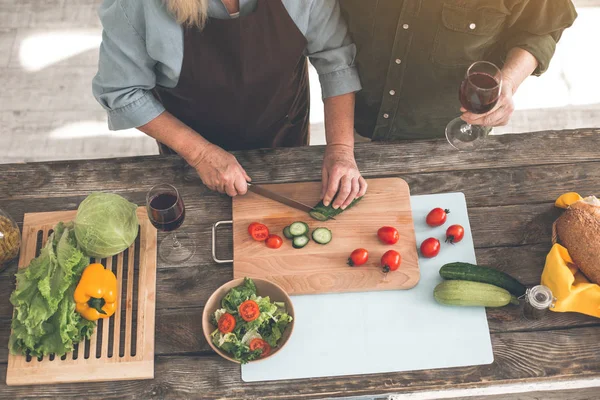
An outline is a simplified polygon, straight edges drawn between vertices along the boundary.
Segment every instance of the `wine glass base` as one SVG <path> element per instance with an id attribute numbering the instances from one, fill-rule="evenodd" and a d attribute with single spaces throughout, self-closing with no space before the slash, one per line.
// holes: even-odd
<path id="1" fill-rule="evenodd" d="M 193 257 L 196 251 L 196 246 L 195 241 L 192 236 L 191 236 L 184 231 L 178 230 L 176 234 L 177 241 L 180 245 L 175 245 L 172 233 L 161 240 L 158 246 L 158 257 L 164 262 L 172 264 L 178 264 L 187 261 Z"/>
<path id="2" fill-rule="evenodd" d="M 490 127 L 475 125 L 470 125 L 468 124 L 460 118 L 456 118 L 447 125 L 445 132 L 447 140 L 456 150 L 467 151 L 482 148 L 485 144 L 485 139 L 491 131 Z"/>

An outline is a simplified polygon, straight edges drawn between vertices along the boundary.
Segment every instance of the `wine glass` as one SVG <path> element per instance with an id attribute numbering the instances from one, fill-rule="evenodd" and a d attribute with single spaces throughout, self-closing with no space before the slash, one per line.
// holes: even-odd
<path id="1" fill-rule="evenodd" d="M 502 74 L 499 68 L 492 63 L 485 61 L 479 61 L 472 64 L 468 69 L 459 89 L 459 99 L 461 104 L 467 111 L 477 114 L 484 114 L 493 109 L 496 105 L 500 96 L 502 83 Z M 491 131 L 492 127 L 481 126 L 468 124 L 460 118 L 456 118 L 448 124 L 445 131 L 448 142 L 455 148 L 459 150 L 469 150 L 480 148 Z"/>
<path id="2" fill-rule="evenodd" d="M 187 261 L 194 255 L 196 248 L 193 238 L 185 232 L 175 232 L 183 224 L 185 217 L 185 206 L 183 200 L 178 191 L 174 186 L 167 184 L 160 184 L 153 187 L 148 193 L 146 199 L 146 206 L 150 221 L 156 229 L 165 232 L 170 232 L 170 234 L 159 242 L 158 253 L 159 257 L 163 260 L 170 263 L 181 263 Z"/>

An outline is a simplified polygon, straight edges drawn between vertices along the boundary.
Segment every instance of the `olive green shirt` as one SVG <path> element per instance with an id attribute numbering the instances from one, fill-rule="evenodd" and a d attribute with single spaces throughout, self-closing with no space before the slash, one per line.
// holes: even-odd
<path id="1" fill-rule="evenodd" d="M 459 86 L 469 65 L 478 60 L 492 61 L 501 67 L 509 50 L 516 47 L 523 48 L 535 56 L 539 64 L 533 75 L 540 75 L 547 69 L 563 30 L 572 25 L 577 15 L 571 0 L 339 0 L 344 15 L 357 48 L 357 62 L 363 90 L 357 93 L 355 119 L 357 133 L 376 140 L 421 139 L 443 137 L 447 123 L 460 115 Z"/>

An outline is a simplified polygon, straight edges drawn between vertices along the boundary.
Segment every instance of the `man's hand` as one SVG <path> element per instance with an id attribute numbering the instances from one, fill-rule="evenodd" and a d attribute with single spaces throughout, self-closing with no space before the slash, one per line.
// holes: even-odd
<path id="1" fill-rule="evenodd" d="M 336 209 L 339 208 L 345 209 L 357 197 L 361 197 L 367 192 L 367 184 L 365 180 L 361 175 L 358 169 L 354 156 L 354 152 L 351 146 L 340 144 L 327 145 L 323 161 L 322 176 L 322 189 L 321 196 L 326 207 L 333 201 L 332 207 Z"/>
<path id="2" fill-rule="evenodd" d="M 505 78 L 502 83 L 502 90 L 498 101 L 495 107 L 487 113 L 483 114 L 475 114 L 467 111 L 465 108 L 461 107 L 461 112 L 463 112 L 461 119 L 470 124 L 484 126 L 488 127 L 503 126 L 507 125 L 514 111 L 513 95 L 515 90 L 514 86 L 511 81 Z"/>

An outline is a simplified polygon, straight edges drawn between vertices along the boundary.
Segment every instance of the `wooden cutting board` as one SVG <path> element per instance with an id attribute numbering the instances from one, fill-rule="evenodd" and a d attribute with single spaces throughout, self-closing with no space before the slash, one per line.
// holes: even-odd
<path id="1" fill-rule="evenodd" d="M 408 183 L 398 178 L 368 179 L 368 191 L 364 198 L 354 207 L 337 216 L 335 221 L 320 222 L 312 219 L 307 214 L 253 193 L 233 198 L 234 278 L 246 277 L 261 278 L 278 283 L 289 295 L 409 289 L 417 284 L 420 276 L 416 241 Z M 283 228 L 295 221 L 303 221 L 309 224 L 311 231 L 319 227 L 326 227 L 333 232 L 333 240 L 327 245 L 320 245 L 312 241 L 302 249 L 294 249 L 290 241 L 284 238 L 284 245 L 278 249 L 270 249 L 263 243 L 252 240 L 247 231 L 248 224 L 256 221 L 266 224 L 270 231 L 283 237 Z M 321 188 L 321 182 L 265 185 L 266 188 L 311 206 L 318 202 Z M 402 263 L 399 269 L 386 275 L 379 265 L 381 256 L 390 248 L 399 251 L 402 257 Z M 396 227 L 400 233 L 400 241 L 395 245 L 383 245 L 377 238 L 378 229 L 387 225 Z M 348 255 L 356 248 L 366 248 L 369 252 L 369 263 L 359 267 L 347 266 Z"/>
<path id="2" fill-rule="evenodd" d="M 9 355 L 6 381 L 7 385 L 27 385 L 122 380 L 152 379 L 154 375 L 154 347 L 156 280 L 156 250 L 157 230 L 150 224 L 145 207 L 138 207 L 137 214 L 140 224 L 139 234 L 135 242 L 123 252 L 111 258 L 91 261 L 100 262 L 108 269 L 113 271 L 117 277 L 120 296 L 115 314 L 108 319 L 99 321 L 94 333 L 90 339 L 75 345 L 75 350 L 60 358 L 51 355 L 40 359 L 22 356 Z M 75 218 L 76 211 L 36 213 L 24 214 L 23 237 L 19 262 L 19 268 L 25 268 L 45 244 L 50 232 L 59 221 L 68 222 Z"/>

